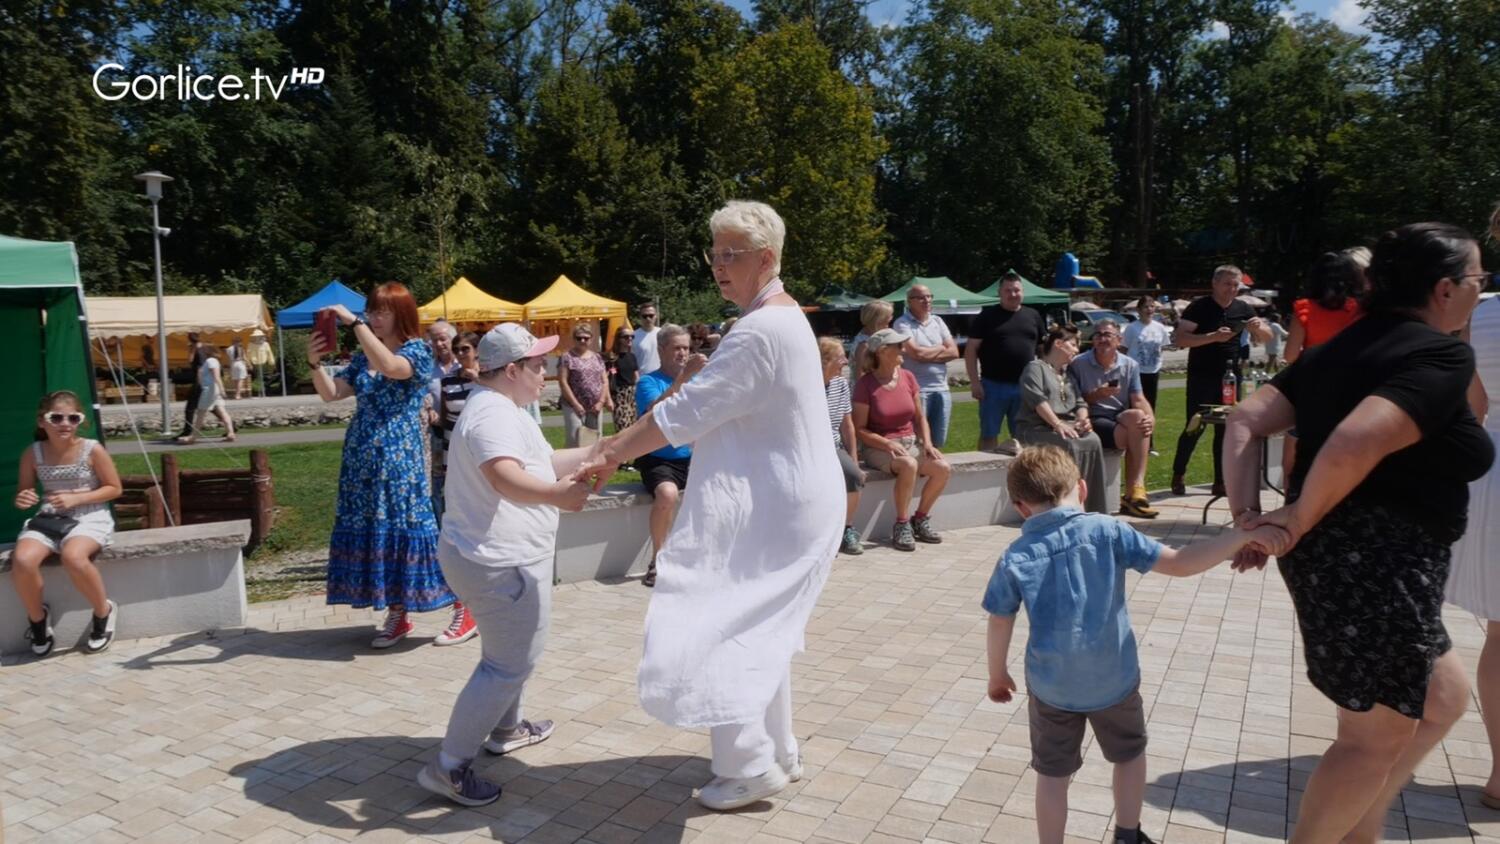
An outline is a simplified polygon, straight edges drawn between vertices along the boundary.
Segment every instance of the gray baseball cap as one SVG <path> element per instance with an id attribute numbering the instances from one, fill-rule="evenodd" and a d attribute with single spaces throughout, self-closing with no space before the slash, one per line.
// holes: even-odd
<path id="1" fill-rule="evenodd" d="M 555 335 L 539 339 L 518 323 L 504 323 L 493 328 L 482 337 L 477 350 L 477 362 L 480 371 L 498 370 L 520 359 L 542 355 L 552 351 L 562 339 Z"/>

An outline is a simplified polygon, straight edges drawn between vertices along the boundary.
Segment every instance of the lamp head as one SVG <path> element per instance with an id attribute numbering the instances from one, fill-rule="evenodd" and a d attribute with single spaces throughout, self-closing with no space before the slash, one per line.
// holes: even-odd
<path id="1" fill-rule="evenodd" d="M 168 176 L 158 171 L 153 170 L 137 174 L 135 179 L 145 182 L 145 188 L 147 197 L 154 202 L 159 200 L 162 196 L 162 184 L 173 181 L 173 177 Z"/>

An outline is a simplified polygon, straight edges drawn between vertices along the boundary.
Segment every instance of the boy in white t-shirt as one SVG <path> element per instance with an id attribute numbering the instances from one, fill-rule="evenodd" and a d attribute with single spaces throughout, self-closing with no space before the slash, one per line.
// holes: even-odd
<path id="1" fill-rule="evenodd" d="M 478 377 L 450 438 L 445 496 L 448 502 L 438 552 L 445 580 L 470 610 L 480 632 L 482 660 L 457 698 L 439 756 L 417 773 L 420 785 L 465 806 L 486 805 L 500 797 L 500 785 L 478 778 L 471 766 L 481 747 L 499 755 L 545 740 L 554 729 L 551 721 L 531 721 L 521 718 L 521 691 L 543 649 L 548 622 L 559 509 L 581 511 L 590 491 L 590 484 L 569 480 L 590 449 L 554 451 L 525 407 L 539 397 L 545 377 L 544 356 L 558 344 L 558 336 L 539 340 L 518 324 L 506 322 L 483 336 L 477 349 Z"/>

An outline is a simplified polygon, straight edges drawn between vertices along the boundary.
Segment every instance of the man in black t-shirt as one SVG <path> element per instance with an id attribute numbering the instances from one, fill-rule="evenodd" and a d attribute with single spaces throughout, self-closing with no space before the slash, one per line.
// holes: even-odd
<path id="1" fill-rule="evenodd" d="M 1035 358 L 1037 348 L 1046 330 L 1042 315 L 1036 310 L 1022 306 L 1023 290 L 1020 276 L 1011 271 L 1000 282 L 1000 305 L 985 308 L 973 323 L 965 351 L 965 363 L 973 397 L 979 402 L 980 432 L 978 449 L 982 451 L 996 451 L 1002 420 L 1008 420 L 1011 439 L 1001 451 L 1013 454 L 1019 451 L 1015 439 L 1015 423 L 1021 404 L 1020 375 L 1026 364 Z"/>
<path id="2" fill-rule="evenodd" d="M 189 332 L 188 336 L 191 352 L 189 365 L 193 376 L 184 411 L 184 428 L 177 439 L 187 438 L 196 433 L 192 425 L 193 418 L 200 400 L 202 390 L 198 374 L 206 358 L 200 338 L 199 332 Z M 163 389 L 171 390 L 171 385 L 163 385 Z"/>
<path id="3" fill-rule="evenodd" d="M 1223 404 L 1222 388 L 1225 371 L 1233 371 L 1237 384 L 1241 380 L 1240 359 L 1241 333 L 1248 331 L 1253 342 L 1264 343 L 1272 336 L 1265 321 L 1255 316 L 1252 306 L 1236 299 L 1243 276 L 1239 267 L 1224 265 L 1214 271 L 1211 295 L 1195 299 L 1181 314 L 1173 335 L 1173 346 L 1189 349 L 1186 391 L 1186 417 L 1188 421 L 1206 406 Z M 1173 468 L 1171 487 L 1174 494 L 1185 494 L 1185 472 L 1202 431 L 1200 427 L 1191 434 L 1185 429 L 1179 438 Z M 1224 495 L 1222 464 L 1224 426 L 1214 426 L 1213 451 L 1214 480 L 1213 496 Z"/>

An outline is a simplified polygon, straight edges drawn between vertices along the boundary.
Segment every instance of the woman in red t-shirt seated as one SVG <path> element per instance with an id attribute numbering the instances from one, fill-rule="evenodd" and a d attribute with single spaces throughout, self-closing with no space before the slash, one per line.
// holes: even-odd
<path id="1" fill-rule="evenodd" d="M 951 476 L 951 466 L 933 444 L 915 376 L 902 367 L 904 345 L 911 337 L 888 327 L 875 332 L 864 343 L 867 371 L 856 383 L 853 394 L 853 418 L 863 460 L 869 466 L 895 475 L 895 523 L 892 530 L 893 546 L 902 551 L 914 551 L 916 542 L 941 543 L 941 536 L 931 528 L 929 515 Z M 915 513 L 908 518 L 909 503 L 919 475 L 927 478 Z"/>

